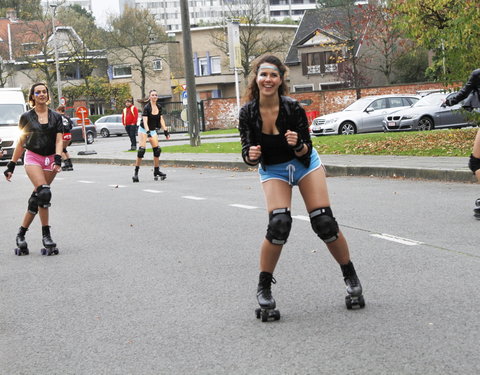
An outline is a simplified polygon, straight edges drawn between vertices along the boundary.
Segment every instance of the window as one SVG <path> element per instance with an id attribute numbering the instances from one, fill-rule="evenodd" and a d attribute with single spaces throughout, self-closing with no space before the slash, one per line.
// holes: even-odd
<path id="1" fill-rule="evenodd" d="M 332 51 L 328 51 L 324 52 L 318 52 L 312 53 L 302 54 L 302 65 L 303 75 L 319 74 L 330 73 L 334 73 L 338 72 L 339 68 L 339 64 L 337 63 L 339 56 L 338 52 Z"/>
<path id="2" fill-rule="evenodd" d="M 153 60 L 153 70 L 162 70 L 162 63 L 161 59 L 155 59 L 157 60 Z"/>
<path id="3" fill-rule="evenodd" d="M 130 77 L 132 76 L 131 67 L 127 65 L 115 65 L 117 66 L 113 66 L 113 78 L 119 78 Z"/>
<path id="4" fill-rule="evenodd" d="M 199 61 L 199 74 L 200 76 L 204 76 L 209 75 L 208 68 L 208 63 L 207 58 L 199 58 L 198 63 Z"/>
<path id="5" fill-rule="evenodd" d="M 388 108 L 388 102 L 386 98 L 381 98 L 383 99 L 379 99 L 372 102 L 372 103 L 368 106 L 373 108 L 376 110 Z"/>
<path id="6" fill-rule="evenodd" d="M 23 43 L 22 46 L 24 51 L 26 52 L 35 50 L 39 44 L 31 42 L 33 43 Z"/>
<path id="7" fill-rule="evenodd" d="M 294 90 L 295 93 L 306 92 L 312 92 L 314 88 L 313 84 L 308 84 L 310 85 L 295 85 L 293 86 Z"/>
<path id="8" fill-rule="evenodd" d="M 211 60 L 211 74 L 220 74 L 221 72 L 221 58 L 219 57 L 212 57 Z"/>

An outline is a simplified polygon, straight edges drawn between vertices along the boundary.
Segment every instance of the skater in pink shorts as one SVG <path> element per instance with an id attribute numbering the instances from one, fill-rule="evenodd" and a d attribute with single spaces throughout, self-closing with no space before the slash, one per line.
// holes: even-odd
<path id="1" fill-rule="evenodd" d="M 58 254 L 58 250 L 50 235 L 49 214 L 50 201 L 52 196 L 50 186 L 57 173 L 61 171 L 61 155 L 63 148 L 63 124 L 61 115 L 47 108 L 50 100 L 48 87 L 43 83 L 35 83 L 30 90 L 28 100 L 33 109 L 22 114 L 19 121 L 19 126 L 21 133 L 19 141 L 14 151 L 13 155 L 4 172 L 7 181 L 11 181 L 14 171 L 17 162 L 25 151 L 24 163 L 27 175 L 35 188 L 28 201 L 27 211 L 24 216 L 22 224 L 17 234 L 16 241 L 17 247 L 14 252 L 18 255 L 27 255 L 29 251 L 25 236 L 30 225 L 38 212 L 42 226 L 42 241 L 44 247 L 41 251 L 43 255 Z"/>

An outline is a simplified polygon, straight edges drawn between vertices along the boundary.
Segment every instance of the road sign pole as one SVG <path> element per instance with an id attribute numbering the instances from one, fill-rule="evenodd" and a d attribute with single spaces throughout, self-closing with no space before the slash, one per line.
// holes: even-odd
<path id="1" fill-rule="evenodd" d="M 96 151 L 90 150 L 92 151 L 88 151 L 87 148 L 88 143 L 87 141 L 87 137 L 86 120 L 89 118 L 85 115 L 88 115 L 88 109 L 85 107 L 78 107 L 75 113 L 76 115 L 80 120 L 82 128 L 84 140 L 85 142 L 85 151 L 80 151 L 76 154 L 80 155 L 84 155 L 97 154 Z"/>

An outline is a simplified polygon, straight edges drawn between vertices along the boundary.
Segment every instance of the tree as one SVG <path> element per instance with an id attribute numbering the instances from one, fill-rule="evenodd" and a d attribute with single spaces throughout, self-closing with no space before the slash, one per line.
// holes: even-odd
<path id="1" fill-rule="evenodd" d="M 437 78 L 442 80 L 446 83 L 458 80 L 465 81 L 473 69 L 478 68 L 478 57 L 480 53 L 480 40 L 478 36 L 480 32 L 480 16 L 478 0 L 399 0 L 391 2 L 391 7 L 400 15 L 394 20 L 417 45 L 429 50 L 435 51 L 433 62 L 430 72 L 437 72 Z"/>
<path id="2" fill-rule="evenodd" d="M 273 37 L 266 33 L 265 29 L 259 26 L 265 14 L 265 7 L 262 1 L 248 0 L 240 4 L 236 3 L 233 5 L 229 3 L 225 17 L 228 19 L 240 20 L 240 31 L 241 63 L 245 81 L 250 73 L 252 60 L 264 54 L 271 53 L 286 53 L 291 42 L 291 37 L 286 33 L 279 33 Z M 228 56 L 228 37 L 226 28 L 212 30 L 210 36 L 212 43 Z"/>
<path id="3" fill-rule="evenodd" d="M 33 20 L 37 19 L 42 13 L 41 0 L 0 0 L 0 16 L 4 18 L 8 9 L 14 9 L 18 18 L 22 20 Z"/>
<path id="4" fill-rule="evenodd" d="M 124 13 L 120 16 L 109 19 L 109 29 L 108 38 L 109 44 L 108 49 L 113 57 L 113 61 L 119 63 L 127 61 L 134 61 L 130 64 L 132 71 L 140 72 L 140 87 L 143 97 L 146 97 L 146 80 L 147 74 L 153 74 L 152 59 L 161 59 L 167 62 L 167 54 L 161 54 L 157 44 L 168 40 L 167 36 L 163 29 L 156 22 L 154 17 L 148 10 L 126 7 Z"/>

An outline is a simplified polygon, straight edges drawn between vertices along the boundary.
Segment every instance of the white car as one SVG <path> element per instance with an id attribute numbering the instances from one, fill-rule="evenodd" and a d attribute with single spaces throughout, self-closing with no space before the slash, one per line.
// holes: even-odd
<path id="1" fill-rule="evenodd" d="M 408 108 L 419 100 L 421 96 L 415 95 L 383 95 L 381 96 L 370 96 L 359 99 L 341 111 L 318 117 L 313 120 L 311 127 L 311 133 L 316 136 L 341 134 L 345 135 L 358 133 L 383 131 L 383 126 L 382 122 L 386 115 L 403 108 Z"/>
<path id="2" fill-rule="evenodd" d="M 122 136 L 127 134 L 125 127 L 122 123 L 122 115 L 109 115 L 99 118 L 95 123 L 95 125 L 98 133 L 103 137 L 108 137 L 112 135 Z"/>

